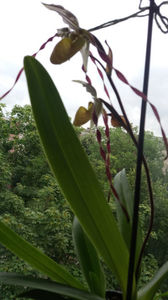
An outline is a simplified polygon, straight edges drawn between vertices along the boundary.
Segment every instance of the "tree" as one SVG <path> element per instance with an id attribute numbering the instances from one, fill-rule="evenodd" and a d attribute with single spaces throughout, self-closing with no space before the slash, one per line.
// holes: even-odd
<path id="1" fill-rule="evenodd" d="M 72 214 L 60 191 L 55 179 L 49 169 L 48 162 L 43 154 L 30 105 L 23 106 L 16 106 L 6 116 L 1 109 L 0 121 L 1 125 L 0 150 L 0 171 L 3 175 L 0 179 L 0 218 L 8 225 L 23 237 L 34 245 L 40 248 L 48 255 L 61 263 L 71 264 L 76 261 L 73 250 L 71 235 Z M 2 246 L 0 248 L 0 255 L 1 259 L 0 266 L 0 271 L 9 271 L 11 270 L 25 274 L 37 274 L 26 264 L 21 261 Z M 18 293 L 19 289 L 2 285 L 1 288 L 1 297 L 5 300 L 13 298 L 14 293 Z"/>

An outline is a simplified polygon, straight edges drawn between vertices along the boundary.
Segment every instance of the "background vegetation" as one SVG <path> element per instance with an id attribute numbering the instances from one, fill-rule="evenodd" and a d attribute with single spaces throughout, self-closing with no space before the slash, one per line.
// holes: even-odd
<path id="1" fill-rule="evenodd" d="M 0 137 L 0 175 L 0 218 L 8 225 L 27 240 L 44 251 L 48 255 L 53 259 L 62 264 L 65 264 L 72 273 L 82 279 L 73 247 L 71 232 L 72 219 L 73 217 L 68 205 L 63 197 L 55 179 L 52 174 L 42 150 L 35 124 L 32 114 L 31 107 L 27 105 L 23 107 L 15 106 L 9 114 L 4 113 L 3 104 L 0 107 L 0 126 L 1 130 Z M 167 234 L 168 194 L 168 173 L 163 170 L 163 151 L 164 147 L 160 138 L 156 137 L 151 132 L 146 132 L 145 141 L 145 153 L 151 173 L 151 177 L 153 184 L 155 204 L 155 220 L 152 234 L 146 249 L 143 265 L 143 274 L 140 285 L 148 281 L 152 276 L 157 268 L 163 264 L 168 258 L 167 250 L 168 246 Z M 134 180 L 136 160 L 136 150 L 127 133 L 121 128 L 110 128 L 111 150 L 111 170 L 113 177 L 124 167 L 129 178 L 131 185 L 134 185 Z M 107 198 L 109 193 L 109 188 L 105 172 L 104 163 L 99 152 L 99 146 L 96 140 L 94 129 L 86 129 L 78 128 L 76 131 L 87 154 L 92 164 Z M 23 262 L 0 245 L 0 271 L 8 271 L 28 274 L 39 275 Z M 149 213 L 150 209 L 146 184 L 145 173 L 143 174 L 141 191 L 142 195 L 140 217 L 145 229 L 147 229 L 149 222 Z M 13 299 L 13 296 L 20 292 L 19 288 L 2 285 L 0 287 L 2 300 L 6 300 Z M 109 289 L 115 286 L 115 282 L 106 266 L 104 266 L 108 280 Z M 100 128 L 102 135 L 102 144 L 106 142 L 104 132 L 104 127 Z M 110 201 L 111 209 L 114 209 L 113 200 L 111 196 Z M 133 129 L 136 135 L 136 128 Z M 166 290 L 163 285 L 163 291 Z"/>

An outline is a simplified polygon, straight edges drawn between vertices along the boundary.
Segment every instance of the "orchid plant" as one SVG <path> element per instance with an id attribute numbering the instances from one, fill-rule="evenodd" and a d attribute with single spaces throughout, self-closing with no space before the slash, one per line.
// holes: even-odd
<path id="1" fill-rule="evenodd" d="M 18 256 L 50 279 L 36 279 L 13 273 L 0 272 L 0 281 L 4 283 L 30 287 L 30 291 L 24 293 L 19 296 L 34 299 L 78 299 L 99 300 L 108 299 L 153 300 L 161 284 L 168 272 L 168 261 L 161 267 L 151 281 L 139 290 L 137 285 L 141 272 L 141 261 L 146 243 L 150 235 L 153 218 L 153 198 L 148 167 L 144 155 L 142 159 L 146 173 L 151 207 L 151 221 L 147 235 L 144 241 L 139 220 L 135 245 L 135 256 L 133 264 L 133 276 L 131 280 L 131 295 L 128 299 L 128 283 L 130 279 L 128 275 L 129 259 L 132 245 L 131 238 L 134 212 L 133 193 L 128 183 L 126 173 L 124 169 L 113 178 L 110 171 L 110 143 L 108 119 L 110 115 L 112 127 L 122 126 L 129 134 L 138 150 L 139 144 L 134 135 L 119 94 L 112 79 L 112 70 L 114 70 L 121 81 L 129 86 L 140 97 L 151 106 L 160 125 L 167 153 L 168 149 L 167 140 L 156 107 L 148 100 L 146 95 L 131 85 L 120 71 L 114 68 L 111 48 L 106 44 L 108 48 L 108 55 L 100 42 L 90 31 L 80 28 L 77 18 L 70 12 L 59 5 L 51 5 L 42 3 L 45 7 L 59 14 L 68 27 L 59 29 L 54 37 L 50 38 L 47 43 L 57 36 L 61 38 L 54 48 L 50 58 L 51 64 L 62 64 L 80 51 L 83 59 L 83 69 L 86 81 L 75 80 L 76 83 L 82 84 L 94 99 L 88 103 L 88 108 L 80 107 L 77 111 L 73 122 L 75 126 L 80 126 L 91 120 L 91 126 L 95 126 L 97 139 L 100 147 L 100 152 L 105 164 L 105 170 L 111 193 L 113 193 L 116 203 L 117 221 L 113 214 L 92 168 L 70 121 L 58 91 L 46 70 L 33 56 L 24 57 L 24 68 L 33 112 L 42 145 L 51 168 L 64 195 L 70 205 L 75 216 L 72 228 L 73 240 L 83 274 L 87 284 L 83 285 L 78 279 L 74 277 L 62 266 L 57 263 L 19 236 L 3 223 L 0 221 L 0 242 Z M 123 115 L 120 115 L 111 103 L 99 98 L 87 72 L 87 65 L 89 59 L 94 63 L 102 80 L 106 94 L 109 98 L 109 93 L 106 87 L 103 72 L 109 81 L 119 103 Z M 107 291 L 105 277 L 101 263 L 102 259 L 116 276 L 120 287 L 120 291 Z M 104 150 L 101 143 L 101 134 L 98 127 L 99 115 L 103 116 L 107 141 L 107 146 Z M 99 58 L 94 57 L 90 50 L 91 46 L 96 48 Z M 16 83 L 22 71 L 17 75 Z M 40 50 L 45 47 L 46 43 L 41 46 Z M 8 90 L 1 98 L 8 94 Z M 158 294 L 155 299 L 159 299 Z"/>

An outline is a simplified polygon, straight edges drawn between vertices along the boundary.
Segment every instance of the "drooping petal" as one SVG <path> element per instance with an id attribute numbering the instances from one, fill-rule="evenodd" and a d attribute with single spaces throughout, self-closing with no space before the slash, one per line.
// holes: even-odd
<path id="1" fill-rule="evenodd" d="M 97 117 L 99 118 L 100 114 L 102 113 L 103 107 L 101 99 L 97 98 L 96 97 L 94 104 L 94 110 Z"/>
<path id="2" fill-rule="evenodd" d="M 98 126 L 98 120 L 103 111 L 103 107 L 102 102 L 100 98 L 95 98 L 94 101 L 94 110 L 92 116 L 91 123 L 90 121 L 90 125 L 91 129 L 94 125 Z"/>
<path id="3" fill-rule="evenodd" d="M 63 19 L 64 23 L 68 24 L 70 28 L 73 28 L 71 29 L 75 30 L 79 29 L 79 24 L 77 19 L 71 12 L 67 10 L 63 7 L 59 5 L 49 4 L 42 3 L 45 7 L 58 13 Z"/>
<path id="4" fill-rule="evenodd" d="M 108 75 L 109 73 L 110 77 L 112 72 L 113 66 L 113 55 L 111 47 L 108 45 L 107 41 L 105 41 L 105 42 L 108 47 L 108 55 L 110 63 L 107 63 L 106 66 L 106 71 Z"/>
<path id="5" fill-rule="evenodd" d="M 72 34 L 68 37 L 63 38 L 58 44 L 57 43 L 51 55 L 50 59 L 51 63 L 56 64 L 60 64 L 68 60 L 69 59 L 79 51 L 83 46 L 85 42 L 84 38 L 82 36 L 74 34 Z"/>
<path id="6" fill-rule="evenodd" d="M 94 107 L 94 104 L 91 102 L 89 102 L 88 105 L 88 109 L 87 109 L 84 107 L 83 106 L 79 107 L 79 108 L 76 113 L 73 124 L 76 126 L 80 126 L 86 123 L 90 120 L 91 120 Z"/>
<path id="7" fill-rule="evenodd" d="M 80 51 L 82 56 L 83 62 L 83 64 L 85 72 L 87 72 L 88 59 L 89 55 L 89 48 L 90 42 L 88 41 L 86 41 L 84 45 L 81 49 Z"/>

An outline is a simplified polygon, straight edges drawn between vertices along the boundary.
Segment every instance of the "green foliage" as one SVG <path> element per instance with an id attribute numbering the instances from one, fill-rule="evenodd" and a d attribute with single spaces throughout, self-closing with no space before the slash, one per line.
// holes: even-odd
<path id="1" fill-rule="evenodd" d="M 15 106 L 11 113 L 5 118 L 1 109 L 0 121 L 2 128 L 0 146 L 0 170 L 4 175 L 0 180 L 1 187 L 0 202 L 1 220 L 16 232 L 44 252 L 52 259 L 61 264 L 66 264 L 73 276 L 83 281 L 73 250 L 71 234 L 71 226 L 73 215 L 60 191 L 57 183 L 50 170 L 40 145 L 40 141 L 30 106 L 21 107 Z M 91 169 L 86 167 L 86 155 L 81 165 L 82 151 L 71 127 L 68 118 L 64 114 L 58 94 L 57 95 L 57 103 L 52 106 L 59 111 L 54 111 L 49 105 L 49 93 L 47 98 L 43 97 L 44 90 L 39 91 L 32 96 L 33 101 L 40 95 L 38 108 L 36 102 L 32 102 L 36 120 L 50 164 L 54 171 L 64 194 L 71 204 L 73 210 L 78 216 L 84 230 L 93 244 L 93 252 L 97 253 L 95 247 L 119 279 L 120 287 L 125 290 L 126 269 L 124 265 L 127 257 L 124 244 L 115 224 L 115 220 L 108 222 L 112 219 L 111 208 L 99 202 L 107 203 Z M 153 181 L 156 206 L 155 221 L 152 234 L 146 251 L 146 255 L 142 267 L 142 276 L 139 284 L 141 288 L 138 299 L 152 299 L 161 282 L 167 273 L 167 264 L 162 267 L 156 276 L 152 279 L 154 273 L 167 257 L 167 241 L 165 228 L 167 228 L 167 185 L 162 170 L 163 147 L 160 140 L 147 131 L 145 141 L 145 152 L 150 167 Z M 125 165 L 129 181 L 133 185 L 134 181 L 136 158 L 136 151 L 127 133 L 122 128 L 110 129 L 111 149 L 111 174 L 116 175 Z M 93 167 L 106 197 L 109 191 L 109 185 L 106 178 L 104 163 L 101 158 L 98 144 L 95 137 L 95 133 L 93 129 L 89 131 L 80 129 L 77 133 Z M 1 246 L 0 251 L 1 260 L 0 271 L 13 271 L 27 275 L 40 276 L 30 266 L 17 258 Z M 149 207 L 145 179 L 143 178 L 141 196 L 142 200 L 141 209 L 141 222 L 144 228 L 143 235 L 148 227 Z M 87 265 L 83 270 L 91 291 L 103 296 L 104 292 L 98 293 L 99 287 L 96 275 L 93 277 Z M 48 80 L 48 76 L 40 66 L 32 60 L 28 73 L 35 71 L 34 75 L 38 81 Z M 132 198 L 128 194 L 128 183 L 119 177 L 119 184 L 116 188 L 121 197 L 124 192 L 127 197 L 123 200 L 129 212 L 130 206 L 125 203 Z M 4 300 L 8 299 L 15 294 L 14 288 L 1 285 Z M 111 287 L 119 288 L 118 283 L 109 270 L 105 272 Z M 120 212 L 118 218 L 123 238 L 129 243 L 128 233 L 124 233 L 123 217 Z M 104 128 L 100 128 L 102 135 L 102 146 L 106 148 L 106 137 L 104 133 Z M 10 246 L 9 248 L 31 263 L 24 255 L 18 252 L 17 247 Z M 70 151 L 65 150 L 69 138 L 72 144 Z M 13 233 L 4 230 L 4 235 L 16 238 Z M 39 116 L 39 110 L 42 97 L 46 108 L 42 107 Z M 45 118 L 47 112 L 45 127 L 39 122 Z M 54 125 L 56 113 L 58 113 L 57 126 Z M 78 192 L 73 191 L 74 186 L 78 186 Z M 111 199 L 110 206 L 114 211 L 114 206 Z M 116 254 L 114 249 L 110 251 L 118 243 Z M 98 239 L 98 232 L 102 236 L 102 240 Z M 55 138 L 50 137 L 53 129 Z M 1 242 L 7 246 L 3 239 L 1 234 Z M 56 141 L 53 150 L 51 150 L 54 140 Z M 105 214 L 105 219 L 102 218 L 102 210 Z M 121 254 L 117 253 L 118 249 L 122 249 Z M 8 275 L 6 282 L 11 283 Z M 79 250 L 79 261 L 82 256 Z M 143 287 L 151 279 L 151 283 Z M 52 143 L 48 146 L 49 138 Z M 118 212 L 121 208 L 117 204 Z M 112 244 L 109 237 L 113 237 Z M 45 77 L 41 78 L 42 71 Z M 78 158 L 81 166 L 79 171 L 79 165 Z M 32 83 L 30 79 L 30 91 Z M 89 188 L 92 181 L 92 189 Z M 23 242 L 23 248 L 27 246 Z M 65 124 L 61 122 L 65 119 Z M 96 270 L 95 274 L 100 273 Z"/>
<path id="2" fill-rule="evenodd" d="M 164 146 L 162 140 L 160 137 L 156 137 L 150 132 L 146 132 L 145 135 L 144 150 L 145 156 L 148 162 L 151 174 L 152 181 L 155 183 L 158 180 L 164 180 L 163 171 L 163 160 L 164 154 L 163 156 Z"/>
<path id="3" fill-rule="evenodd" d="M 48 159 L 54 173 L 65 196 L 69 202 L 73 211 L 77 216 L 82 226 L 95 246 L 106 262 L 114 272 L 120 283 L 122 290 L 126 291 L 126 278 L 128 263 L 128 252 L 113 216 L 108 206 L 94 172 L 90 165 L 84 152 L 83 151 L 69 120 L 59 95 L 51 79 L 43 67 L 35 60 L 28 56 L 25 60 L 25 67 L 32 107 L 40 137 Z M 68 147 L 68 141 L 71 141 L 71 148 Z M 45 93 L 42 87 L 45 87 Z M 115 243 L 115 249 L 113 246 Z"/>
<path id="4" fill-rule="evenodd" d="M 124 169 L 118 173 L 114 178 L 114 186 L 116 190 L 120 200 L 120 204 L 117 198 L 115 199 L 116 201 L 116 209 L 119 228 L 122 235 L 129 250 L 130 250 L 131 234 L 132 229 L 133 209 L 133 195 L 128 183 L 128 181 L 126 175 L 125 169 Z M 135 263 L 135 271 L 137 266 L 140 253 L 142 245 L 142 236 L 141 225 L 139 221 L 139 223 L 137 235 L 136 256 Z M 125 211 L 126 210 L 128 212 L 128 216 L 126 216 Z M 128 220 L 127 218 L 129 218 L 129 222 Z M 121 206 L 122 203 L 122 208 Z M 124 211 L 123 208 L 125 209 Z"/>
<path id="5" fill-rule="evenodd" d="M 84 232 L 77 218 L 75 216 L 73 223 L 72 231 L 75 248 L 78 255 L 79 260 L 82 271 L 84 275 L 90 291 L 91 292 L 97 295 L 104 297 L 105 293 L 106 284 L 105 283 L 105 278 L 101 265 L 98 254 L 97 254 L 96 250 Z"/>
<path id="6" fill-rule="evenodd" d="M 103 298 L 91 293 L 89 293 L 80 289 L 75 288 L 77 289 L 70 287 L 72 286 L 66 286 L 62 284 L 60 284 L 42 279 L 38 279 L 30 278 L 26 276 L 22 276 L 15 273 L 0 273 L 0 280 L 11 284 L 17 284 L 24 287 L 28 286 L 32 288 L 38 289 L 54 293 L 57 295 L 61 295 L 66 296 L 73 297 L 73 299 L 86 300 L 103 300 Z M 58 296 L 57 299 L 59 299 Z"/>
<path id="7" fill-rule="evenodd" d="M 0 121 L 3 121 L 3 126 L 7 130 L 1 133 L 1 149 L 0 156 L 1 162 L 0 166 L 2 174 L 0 181 L 1 190 L 0 197 L 0 209 L 1 219 L 19 234 L 35 246 L 37 246 L 52 258 L 61 263 L 70 264 L 70 263 L 75 265 L 76 261 L 73 252 L 71 233 L 72 214 L 69 209 L 51 172 L 40 145 L 39 138 L 30 106 L 27 105 L 24 107 L 15 106 L 10 114 L 6 116 L 2 113 Z M 1 258 L 0 267 L 0 271 L 15 271 L 25 274 L 37 274 L 26 264 L 21 261 L 1 246 L 0 251 Z M 8 299 L 11 294 L 17 293 L 18 289 L 11 287 L 7 287 L 1 286 L 3 298 Z M 69 257 L 72 257 L 71 263 Z"/>
<path id="8" fill-rule="evenodd" d="M 143 258 L 143 260 L 141 268 L 141 275 L 139 283 L 139 288 L 143 287 L 145 284 L 151 280 L 157 271 L 158 269 L 158 263 L 154 256 L 155 255 L 149 254 Z"/>

